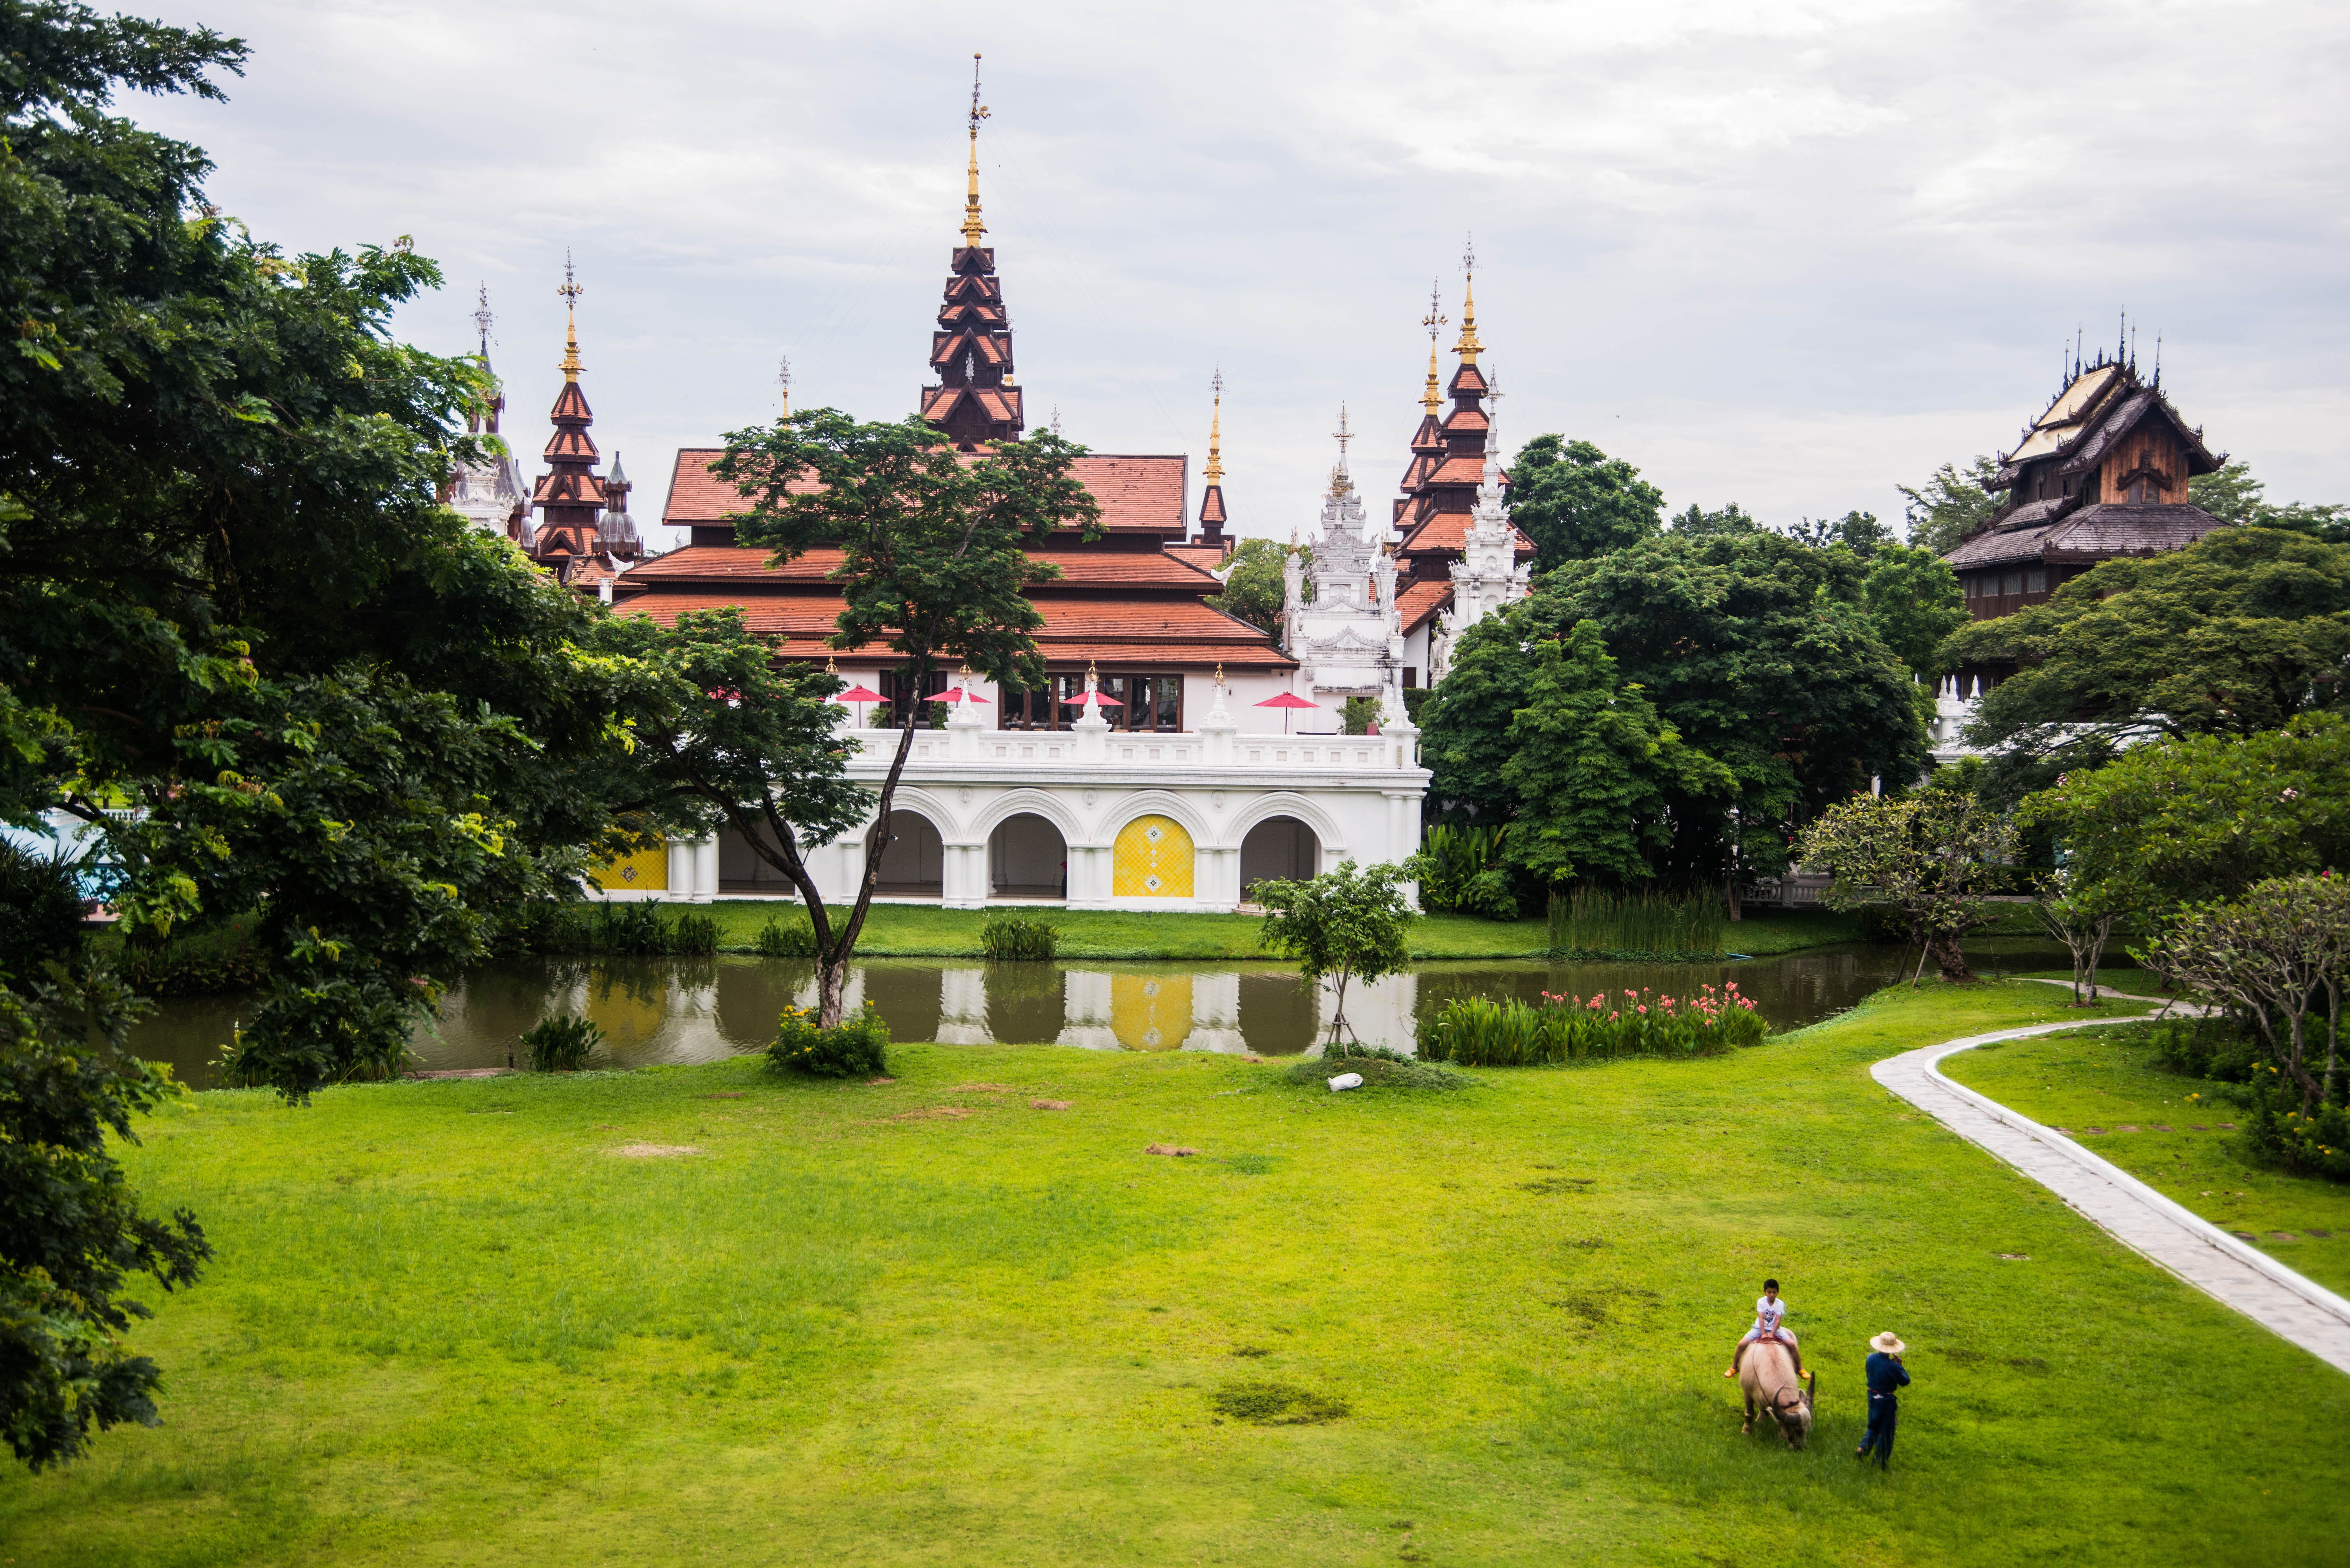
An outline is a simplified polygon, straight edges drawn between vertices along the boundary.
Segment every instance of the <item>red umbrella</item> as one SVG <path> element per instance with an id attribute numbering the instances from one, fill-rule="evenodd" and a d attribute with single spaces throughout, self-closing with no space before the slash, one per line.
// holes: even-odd
<path id="1" fill-rule="evenodd" d="M 1066 705 L 1109 707 L 1125 705 L 1118 700 L 1109 698 L 1097 691 L 1087 691 L 1078 696 L 1062 700 Z"/>
<path id="2" fill-rule="evenodd" d="M 885 695 L 859 684 L 834 696 L 833 701 L 858 704 L 886 701 Z"/>
<path id="3" fill-rule="evenodd" d="M 973 692 L 970 692 L 962 689 L 949 689 L 927 700 L 942 702 L 959 702 L 967 699 L 973 703 L 985 704 L 989 700 Z"/>
<path id="4" fill-rule="evenodd" d="M 1289 721 L 1287 710 L 1310 709 L 1318 709 L 1318 704 L 1288 692 L 1284 692 L 1274 698 L 1258 702 L 1255 706 L 1275 708 L 1284 710 L 1284 733 L 1288 733 Z"/>

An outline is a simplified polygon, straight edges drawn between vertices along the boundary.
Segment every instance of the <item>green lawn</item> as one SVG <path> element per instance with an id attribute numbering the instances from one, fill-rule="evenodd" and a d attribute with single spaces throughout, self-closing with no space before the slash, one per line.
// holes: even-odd
<path id="1" fill-rule="evenodd" d="M 1946 1075 L 2046 1125 L 2065 1127 L 2082 1143 L 2188 1209 L 2237 1233 L 2293 1268 L 2335 1291 L 2350 1293 L 2350 1187 L 2320 1179 L 2296 1177 L 2253 1163 L 2242 1136 L 2220 1129 L 2240 1119 L 2217 1084 L 2166 1073 L 2155 1064 L 2147 1029 L 2118 1027 L 2014 1042 L 1960 1054 L 1943 1063 Z"/>
<path id="2" fill-rule="evenodd" d="M 2339 1563 L 2342 1511 L 2327 1454 L 2350 1419 L 2350 1382 L 2135 1257 L 2051 1198 L 1874 1085 L 1870 1061 L 1948 1035 L 2067 1015 L 2061 992 L 2016 983 L 1888 993 L 1825 1024 L 1724 1060 L 1482 1074 L 1472 1090 L 1330 1094 L 1230 1056 L 902 1046 L 887 1086 L 775 1080 L 751 1061 L 625 1074 L 349 1087 L 291 1112 L 254 1093 L 212 1094 L 154 1122 L 132 1165 L 147 1200 L 196 1208 L 221 1251 L 212 1274 L 135 1335 L 172 1373 L 163 1428 L 111 1433 L 90 1462 L 0 1488 L 0 1554 L 20 1564 L 1131 1563 L 1906 1564 Z M 1724 1357 L 1765 1272 L 1781 1277 L 1823 1384 L 1820 1439 L 1804 1455 L 1740 1434 Z M 1914 1345 L 1900 1450 L 1889 1476 L 1854 1464 L 1865 1336 L 1889 1326 Z M 1327 1425 L 1268 1428 L 1219 1420 L 1210 1397 L 1240 1378 L 1286 1382 L 1352 1407 Z M 631 1144 L 693 1147 L 675 1158 L 626 1158 Z M 1148 1156 L 1152 1141 L 1195 1147 L 1200 1158 Z"/>
<path id="3" fill-rule="evenodd" d="M 1257 945 L 1263 920 L 1257 916 L 1042 909 L 1034 912 L 1061 929 L 1064 958 L 1176 959 L 1241 959 L 1264 956 Z M 875 904 L 859 939 L 858 952 L 870 957 L 915 956 L 969 957 L 981 953 L 979 929 L 995 911 L 950 909 L 929 904 Z M 1415 922 L 1410 941 L 1415 959 L 1519 958 L 1543 955 L 1548 950 L 1548 924 L 1540 919 L 1498 923 L 1463 916 L 1429 915 Z M 1759 957 L 1858 939 L 1858 922 L 1851 916 L 1808 910 L 1797 912 L 1759 912 L 1727 929 L 1724 943 L 1731 950 Z M 769 919 L 790 913 L 797 906 L 772 900 L 719 900 L 706 909 L 720 923 L 720 946 L 730 950 L 750 950 L 756 932 Z"/>

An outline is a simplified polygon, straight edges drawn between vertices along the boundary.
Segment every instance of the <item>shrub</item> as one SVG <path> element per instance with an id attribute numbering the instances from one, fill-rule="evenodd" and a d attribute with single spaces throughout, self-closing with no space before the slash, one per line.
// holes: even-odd
<path id="1" fill-rule="evenodd" d="M 1044 920 L 1030 917 L 1000 914 L 992 917 L 983 924 L 980 941 L 985 957 L 996 961 L 1045 961 L 1056 957 L 1059 929 Z"/>
<path id="2" fill-rule="evenodd" d="M 1434 912 L 1459 912 L 1493 920 L 1514 920 L 1521 913 L 1512 873 L 1502 862 L 1503 828 L 1441 826 L 1430 828 L 1424 836 L 1419 865 L 1421 903 Z"/>
<path id="3" fill-rule="evenodd" d="M 1642 990 L 1586 999 L 1544 993 L 1541 1005 L 1473 998 L 1456 999 L 1420 1027 L 1419 1052 L 1423 1059 L 1476 1066 L 1536 1065 L 1638 1056 L 1683 1057 L 1719 1054 L 1735 1047 L 1757 1044 L 1767 1035 L 1767 1025 L 1732 981 L 1719 990 L 1709 984 L 1693 996 L 1680 1000 Z"/>
<path id="4" fill-rule="evenodd" d="M 2263 1047 L 2252 1031 L 2239 1020 L 2222 1012 L 2203 1016 L 2175 1018 L 2150 1026 L 2157 1064 L 2165 1070 L 2188 1076 L 2233 1084 L 2246 1084 L 2263 1064 Z"/>
<path id="5" fill-rule="evenodd" d="M 1289 1067 L 1284 1075 L 1288 1082 L 1326 1089 L 1328 1079 L 1347 1071 L 1359 1073 L 1367 1087 L 1448 1091 L 1473 1087 L 1475 1080 L 1443 1067 L 1417 1060 L 1391 1049 L 1352 1044 L 1326 1051 L 1322 1058 L 1301 1061 Z"/>
<path id="6" fill-rule="evenodd" d="M 1554 952 L 1565 956 L 1711 957 L 1721 955 L 1727 910 L 1721 898 L 1710 893 L 1678 895 L 1649 889 L 1621 892 L 1580 888 L 1551 899 L 1549 907 L 1550 944 Z"/>
<path id="7" fill-rule="evenodd" d="M 822 1076 L 858 1077 L 880 1075 L 887 1071 L 886 1048 L 889 1039 L 889 1028 L 870 1002 L 858 1012 L 847 1017 L 837 1028 L 819 1027 L 815 1009 L 786 1008 L 780 1016 L 778 1036 L 766 1054 L 775 1066 Z"/>
<path id="8" fill-rule="evenodd" d="M 161 996 L 197 995 L 260 988 L 269 978 L 268 954 L 254 939 L 254 919 L 244 917 L 202 930 L 174 934 L 164 942 L 127 941 L 115 953 L 112 965 L 124 982 L 143 994 Z"/>
<path id="9" fill-rule="evenodd" d="M 74 864 L 58 857 L 36 854 L 6 840 L 0 840 L 0 968 L 21 976 L 36 974 L 45 961 L 66 959 L 80 943 L 83 906 Z"/>
<path id="10" fill-rule="evenodd" d="M 785 918 L 770 916 L 754 936 L 754 950 L 763 956 L 785 958 L 806 958 L 816 956 L 817 949 L 812 921 L 803 909 Z"/>
<path id="11" fill-rule="evenodd" d="M 600 1026 L 583 1017 L 558 1014 L 546 1019 L 520 1036 L 532 1069 L 540 1072 L 571 1072 L 582 1069 L 595 1048 L 606 1039 Z"/>
<path id="12" fill-rule="evenodd" d="M 648 901 L 620 902 L 540 903 L 520 910 L 509 923 L 500 946 L 505 950 L 551 955 L 589 954 L 624 956 L 708 955 L 716 952 L 720 930 L 713 917 L 688 912 L 667 918 L 660 903 Z"/>
<path id="13" fill-rule="evenodd" d="M 2338 1105 L 2320 1104 L 2305 1114 L 2298 1108 L 2299 1095 L 2278 1067 L 2263 1064 L 2253 1070 L 2248 1089 L 2240 1093 L 2249 1108 L 2241 1120 L 2247 1137 L 2262 1158 L 2294 1174 L 2350 1181 L 2350 1111 Z"/>

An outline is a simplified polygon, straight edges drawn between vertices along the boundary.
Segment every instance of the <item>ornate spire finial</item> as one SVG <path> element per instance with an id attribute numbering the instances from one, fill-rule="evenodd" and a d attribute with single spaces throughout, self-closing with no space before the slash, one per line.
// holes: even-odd
<path id="1" fill-rule="evenodd" d="M 1220 453 L 1221 394 L 1223 384 L 1219 365 L 1212 379 L 1213 407 L 1208 460 L 1204 473 L 1205 482 L 1211 484 L 1219 483 L 1223 474 Z"/>
<path id="2" fill-rule="evenodd" d="M 1056 439 L 1062 436 L 1062 429 L 1060 414 L 1056 403 L 1052 410 L 1050 424 L 1051 431 Z"/>
<path id="3" fill-rule="evenodd" d="M 490 307 L 484 281 L 479 287 L 477 310 L 472 316 L 477 326 L 481 355 L 486 361 L 490 334 L 494 317 Z"/>
<path id="4" fill-rule="evenodd" d="M 1475 364 L 1482 347 L 1477 338 L 1474 315 L 1473 275 L 1476 260 L 1472 236 L 1465 243 L 1462 262 L 1465 278 L 1464 292 L 1464 313 L 1460 337 L 1455 346 L 1455 350 L 1465 364 Z"/>
<path id="5" fill-rule="evenodd" d="M 1442 327 L 1450 323 L 1440 307 L 1440 285 L 1432 278 L 1430 309 L 1421 323 L 1428 330 L 1430 340 L 1430 356 L 1422 400 L 1425 409 L 1432 415 L 1440 406 L 1438 339 Z"/>
<path id="6" fill-rule="evenodd" d="M 780 356 L 777 380 L 782 394 L 782 416 L 786 418 L 790 417 L 790 390 L 792 380 L 791 371 L 787 356 Z"/>
<path id="7" fill-rule="evenodd" d="M 577 284 L 571 254 L 567 247 L 566 281 L 556 291 L 567 302 L 567 352 L 561 366 L 567 382 L 576 382 L 584 367 L 579 360 L 576 332 L 576 300 L 584 291 L 583 286 Z"/>
<path id="8" fill-rule="evenodd" d="M 968 119 L 970 146 L 970 154 L 965 216 L 962 231 L 967 247 L 976 247 L 986 232 L 981 214 L 976 142 L 981 121 L 989 117 L 989 109 L 981 103 L 980 66 L 981 55 L 974 53 L 973 88 Z"/>
<path id="9" fill-rule="evenodd" d="M 1332 433 L 1339 447 L 1338 462 L 1332 471 L 1330 494 L 1335 497 L 1343 497 L 1352 490 L 1351 477 L 1347 467 L 1347 448 L 1353 437 L 1349 425 L 1347 405 L 1342 402 L 1338 429 Z"/>

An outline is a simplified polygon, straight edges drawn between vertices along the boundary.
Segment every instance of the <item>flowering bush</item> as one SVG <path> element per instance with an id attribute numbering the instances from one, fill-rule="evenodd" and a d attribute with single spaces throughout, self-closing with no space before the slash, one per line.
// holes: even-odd
<path id="1" fill-rule="evenodd" d="M 1639 989 L 1586 998 L 1544 992 L 1540 1005 L 1475 998 L 1454 1001 L 1420 1028 L 1419 1053 L 1425 1059 L 1485 1066 L 1524 1065 L 1645 1056 L 1681 1057 L 1717 1054 L 1762 1041 L 1768 1026 L 1734 981 L 1679 998 Z"/>
<path id="2" fill-rule="evenodd" d="M 2297 1108 L 2298 1096 L 2275 1066 L 2265 1064 L 2254 1068 L 2247 1090 L 2239 1092 L 2251 1107 L 2243 1121 L 2244 1132 L 2262 1158 L 2294 1174 L 2318 1176 L 2338 1180 L 2350 1180 L 2350 1111 L 2338 1105 L 2320 1104 L 2305 1114 Z"/>
<path id="3" fill-rule="evenodd" d="M 776 1066 L 818 1075 L 842 1077 L 875 1076 L 886 1072 L 886 1048 L 890 1035 L 886 1023 L 869 1001 L 859 1012 L 847 1016 L 837 1028 L 821 1028 L 815 1009 L 785 1008 L 780 1016 L 778 1038 L 767 1049 L 768 1059 Z"/>

